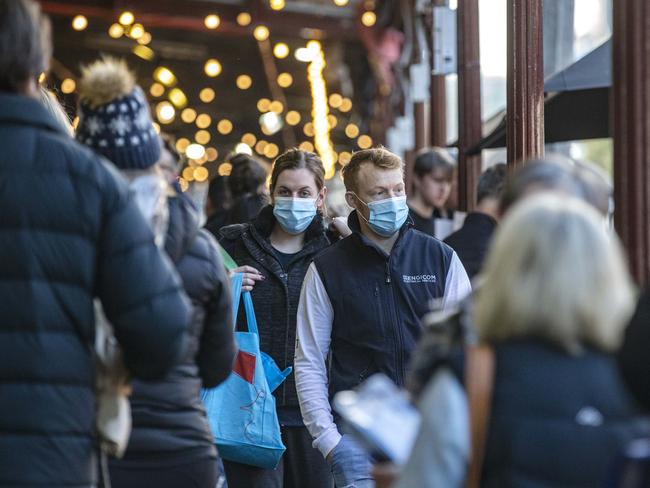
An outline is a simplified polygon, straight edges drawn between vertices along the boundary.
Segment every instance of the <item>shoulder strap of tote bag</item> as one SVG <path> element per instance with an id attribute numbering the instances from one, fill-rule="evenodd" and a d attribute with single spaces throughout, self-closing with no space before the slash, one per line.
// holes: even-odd
<path id="1" fill-rule="evenodd" d="M 234 273 L 231 278 L 233 322 L 233 329 L 236 329 L 238 311 L 241 299 L 243 296 L 248 331 L 252 333 L 258 334 L 258 329 L 252 299 L 251 293 L 247 291 L 242 292 L 243 278 L 243 273 Z"/>
<path id="2" fill-rule="evenodd" d="M 471 455 L 465 486 L 467 488 L 479 488 L 480 484 L 491 409 L 495 369 L 494 351 L 490 346 L 484 345 L 470 346 L 466 349 L 465 376 L 465 385 L 469 408 L 471 443 Z"/>

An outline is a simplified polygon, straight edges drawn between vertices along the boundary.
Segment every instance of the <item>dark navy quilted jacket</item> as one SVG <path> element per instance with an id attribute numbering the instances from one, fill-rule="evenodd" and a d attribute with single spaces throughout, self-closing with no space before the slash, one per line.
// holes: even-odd
<path id="1" fill-rule="evenodd" d="M 95 406 L 93 357 L 91 347 L 94 336 L 93 297 L 98 296 L 123 348 L 128 368 L 136 378 L 161 378 L 177 359 L 191 307 L 169 260 L 155 245 L 152 232 L 130 196 L 126 185 L 119 175 L 95 154 L 76 143 L 62 131 L 38 101 L 19 95 L 0 94 L 0 486 L 44 486 L 53 487 L 94 486 L 96 479 L 94 428 Z"/>

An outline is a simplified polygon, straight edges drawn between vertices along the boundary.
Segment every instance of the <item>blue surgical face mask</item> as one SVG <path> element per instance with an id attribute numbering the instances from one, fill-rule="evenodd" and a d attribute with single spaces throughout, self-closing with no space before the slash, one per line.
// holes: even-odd
<path id="1" fill-rule="evenodd" d="M 285 197 L 275 197 L 274 204 L 273 214 L 280 225 L 287 233 L 295 235 L 304 232 L 309 226 L 313 220 L 316 214 L 316 199 Z"/>
<path id="2" fill-rule="evenodd" d="M 357 212 L 368 224 L 375 233 L 383 237 L 390 237 L 396 233 L 403 226 L 408 216 L 408 208 L 405 196 L 384 199 L 367 203 L 362 200 L 355 194 L 358 200 L 368 207 L 370 212 L 367 221 L 360 212 Z"/>

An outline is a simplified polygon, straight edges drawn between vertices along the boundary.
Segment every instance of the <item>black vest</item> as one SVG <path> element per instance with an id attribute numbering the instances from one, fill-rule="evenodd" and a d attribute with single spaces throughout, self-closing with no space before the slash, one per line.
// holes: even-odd
<path id="1" fill-rule="evenodd" d="M 379 372 L 384 373 L 399 385 L 404 385 L 405 367 L 421 333 L 420 319 L 431 309 L 431 300 L 444 297 L 446 278 L 453 255 L 452 249 L 434 238 L 415 230 L 409 222 L 404 225 L 389 256 L 359 232 L 358 218 L 354 211 L 349 218 L 349 225 L 355 232 L 324 251 L 313 260 L 332 304 L 334 316 L 331 336 L 329 385 L 330 395 L 355 387 L 371 374 Z"/>
<path id="2" fill-rule="evenodd" d="M 558 487 L 589 488 L 603 486 L 617 453 L 633 439 L 648 434 L 648 420 L 639 416 L 628 393 L 625 389 L 613 358 L 591 349 L 576 358 L 555 348 L 531 341 L 514 341 L 496 345 L 496 372 L 490 425 L 482 481 L 483 488 L 545 488 Z"/>

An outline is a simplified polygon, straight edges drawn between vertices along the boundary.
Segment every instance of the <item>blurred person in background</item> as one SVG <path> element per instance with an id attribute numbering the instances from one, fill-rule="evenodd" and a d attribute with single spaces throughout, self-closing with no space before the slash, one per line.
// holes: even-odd
<path id="1" fill-rule="evenodd" d="M 296 316 L 300 293 L 305 274 L 314 257 L 330 245 L 323 220 L 327 191 L 324 180 L 325 172 L 320 158 L 314 153 L 293 149 L 279 156 L 274 162 L 271 177 L 271 204 L 265 207 L 251 223 L 228 226 L 220 230 L 220 243 L 240 266 L 233 271 L 244 273 L 244 289 L 251 290 L 259 325 L 261 349 L 273 358 L 281 370 L 293 365 L 296 330 Z M 332 481 L 327 464 L 318 451 L 311 446 L 311 436 L 302 422 L 293 374 L 274 392 L 283 441 L 287 449 L 277 470 L 267 470 L 224 460 L 229 488 L 331 488 Z M 243 311 L 238 318 L 238 326 L 246 325 Z"/>
<path id="2" fill-rule="evenodd" d="M 235 154 L 228 159 L 233 168 L 227 179 L 227 184 L 230 196 L 230 204 L 228 208 L 213 212 L 206 226 L 216 237 L 220 228 L 228 225 L 248 223 L 256 217 L 262 208 L 268 204 L 268 192 L 266 187 L 267 171 L 257 159 L 247 154 Z M 221 203 L 210 199 L 210 206 L 218 208 Z"/>
<path id="3" fill-rule="evenodd" d="M 465 297 L 471 290 L 470 283 L 459 259 L 450 247 L 426 234 L 414 230 L 408 217 L 403 160 L 381 147 L 356 152 L 343 170 L 347 203 L 356 209 L 347 218 L 353 233 L 320 253 L 307 271 L 298 309 L 295 369 L 297 391 L 303 419 L 314 440 L 313 444 L 329 462 L 337 487 L 355 486 L 360 488 L 373 486 L 370 456 L 348 435 L 342 436 L 332 414 L 330 400 L 337 392 L 354 388 L 374 373 L 383 372 L 400 386 L 404 383 L 407 362 L 421 332 L 421 318 L 429 310 L 430 302 L 436 298 L 445 309 Z"/>
<path id="4" fill-rule="evenodd" d="M 561 193 L 544 192 L 529 197 L 509 211 L 497 232 L 482 274 L 481 288 L 476 292 L 473 316 L 481 342 L 490 346 L 495 362 L 490 408 L 480 486 L 485 487 L 513 488 L 570 486 L 585 487 L 603 486 L 616 453 L 631 440 L 648 432 L 646 419 L 641 418 L 622 382 L 613 355 L 620 345 L 624 326 L 632 310 L 634 293 L 619 241 L 603 227 L 601 215 L 587 203 Z M 470 460 L 469 407 L 463 389 L 463 360 L 438 370 L 424 391 L 419 407 L 424 416 L 421 431 L 396 487 L 462 487 Z"/>
<path id="5" fill-rule="evenodd" d="M 123 180 L 104 159 L 73 141 L 64 125 L 55 119 L 42 103 L 37 79 L 48 67 L 51 51 L 49 23 L 41 14 L 38 4 L 29 0 L 0 0 L 0 235 L 0 307 L 2 311 L 0 351 L 0 486 L 95 486 L 98 482 L 95 429 L 96 391 L 94 357 L 94 298 L 99 298 L 114 330 L 130 374 L 137 379 L 157 379 L 163 377 L 176 361 L 181 348 L 181 339 L 190 318 L 190 305 L 170 261 L 155 244 L 154 236 Z"/>
<path id="6" fill-rule="evenodd" d="M 216 174 L 209 182 L 208 190 L 206 198 L 204 210 L 206 218 L 205 228 L 216 237 L 226 217 L 227 212 L 230 208 L 232 204 L 232 199 L 228 185 L 228 177 Z"/>
<path id="7" fill-rule="evenodd" d="M 80 120 L 77 130 L 77 138 L 111 160 L 129 182 L 142 211 L 148 217 L 160 243 L 177 269 L 192 303 L 192 319 L 179 343 L 183 345 L 182 354 L 172 370 L 161 381 L 132 381 L 133 392 L 130 398 L 133 426 L 126 453 L 122 459 L 110 461 L 111 484 L 115 488 L 151 486 L 162 487 L 192 486 L 214 488 L 217 482 L 216 452 L 204 409 L 199 396 L 201 387 L 214 387 L 227 378 L 231 370 L 235 349 L 232 327 L 230 296 L 226 273 L 213 237 L 206 231 L 199 228 L 197 212 L 190 202 L 170 184 L 171 175 L 178 166 L 153 129 L 146 100 L 125 62 L 106 57 L 83 68 L 79 84 Z"/>
<path id="8" fill-rule="evenodd" d="M 448 236 L 444 241 L 448 245 L 455 250 L 464 267 L 470 279 L 477 275 L 481 268 L 492 236 L 496 228 L 499 217 L 499 203 L 507 175 L 507 168 L 505 164 L 501 163 L 493 166 L 484 171 L 479 180 L 477 188 L 477 201 L 476 208 L 467 215 L 462 228 Z"/>
<path id="9" fill-rule="evenodd" d="M 429 148 L 418 153 L 413 166 L 413 194 L 409 196 L 408 203 L 410 216 L 413 221 L 415 229 L 435 237 L 444 238 L 448 233 L 441 237 L 440 232 L 436 233 L 436 220 L 452 221 L 454 217 L 454 212 L 446 206 L 451 192 L 453 179 L 455 172 L 455 163 L 444 148 Z"/>

